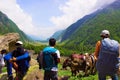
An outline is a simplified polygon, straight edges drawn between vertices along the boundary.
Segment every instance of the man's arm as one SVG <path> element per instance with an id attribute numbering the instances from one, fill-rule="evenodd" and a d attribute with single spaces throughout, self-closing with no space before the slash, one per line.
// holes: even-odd
<path id="1" fill-rule="evenodd" d="M 8 53 L 4 56 L 4 60 L 5 60 L 9 61 L 12 57 L 12 53 L 10 52 Z"/>
<path id="2" fill-rule="evenodd" d="M 57 62 L 60 63 L 60 58 L 57 58 Z"/>
<path id="3" fill-rule="evenodd" d="M 96 60 L 98 59 L 100 49 L 101 43 L 99 40 L 96 44 L 94 55 Z"/>
<path id="4" fill-rule="evenodd" d="M 25 58 L 29 57 L 29 53 L 27 52 L 24 53 L 24 54 L 15 58 L 16 57 L 13 57 L 13 61 L 25 59 Z"/>
<path id="5" fill-rule="evenodd" d="M 57 62 L 60 63 L 60 54 L 59 50 L 56 51 L 57 55 Z"/>

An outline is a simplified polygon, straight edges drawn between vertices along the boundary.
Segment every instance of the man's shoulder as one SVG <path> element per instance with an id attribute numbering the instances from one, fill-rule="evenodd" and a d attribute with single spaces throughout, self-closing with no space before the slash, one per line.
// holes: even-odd
<path id="1" fill-rule="evenodd" d="M 43 52 L 48 51 L 53 51 L 53 52 L 57 51 L 57 49 L 53 47 L 47 46 L 49 47 L 45 47 L 43 50 Z"/>
<path id="2" fill-rule="evenodd" d="M 10 52 L 8 53 L 4 56 L 5 61 L 6 60 L 8 60 L 12 57 L 12 53 Z"/>
<path id="3" fill-rule="evenodd" d="M 101 43 L 101 40 L 98 40 L 97 43 Z"/>
<path id="4" fill-rule="evenodd" d="M 44 48 L 43 47 L 43 51 L 49 49 L 51 47 L 48 46 Z"/>

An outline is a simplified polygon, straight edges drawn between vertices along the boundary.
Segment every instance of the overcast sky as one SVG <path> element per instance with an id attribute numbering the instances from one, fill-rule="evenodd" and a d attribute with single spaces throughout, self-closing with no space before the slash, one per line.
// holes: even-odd
<path id="1" fill-rule="evenodd" d="M 116 0 L 0 0 L 0 11 L 1 11 L 7 15 L 11 20 L 17 24 L 19 28 L 27 34 L 31 36 L 33 38 L 41 39 L 45 39 L 51 36 L 55 31 L 65 29 L 70 25 L 75 22 L 79 19 L 86 15 L 91 13 L 98 9 L 99 9 L 103 6 L 111 3 Z"/>

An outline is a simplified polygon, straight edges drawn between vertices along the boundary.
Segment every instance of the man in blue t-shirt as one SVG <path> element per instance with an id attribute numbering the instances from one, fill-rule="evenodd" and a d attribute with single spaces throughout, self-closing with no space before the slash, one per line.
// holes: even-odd
<path id="1" fill-rule="evenodd" d="M 54 38 L 50 38 L 49 41 L 49 46 L 44 48 L 43 51 L 43 60 L 44 66 L 43 64 L 44 74 L 44 80 L 58 80 L 58 74 L 57 76 L 58 68 L 58 64 L 60 61 L 60 53 L 58 49 L 54 48 L 56 44 L 56 40 Z"/>

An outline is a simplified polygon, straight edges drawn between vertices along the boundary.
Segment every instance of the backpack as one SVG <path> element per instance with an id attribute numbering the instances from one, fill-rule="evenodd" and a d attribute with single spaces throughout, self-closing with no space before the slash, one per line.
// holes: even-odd
<path id="1" fill-rule="evenodd" d="M 102 40 L 102 46 L 106 51 L 111 52 L 118 52 L 119 48 L 119 44 L 116 40 L 112 40 L 108 38 L 104 38 L 106 39 Z M 117 53 L 117 55 L 118 55 L 118 54 Z"/>
<path id="2" fill-rule="evenodd" d="M 54 67 L 57 67 L 57 63 L 58 65 L 57 60 L 57 54 L 55 53 L 57 49 L 49 47 L 46 47 L 43 51 L 43 63 L 42 61 L 43 65 L 42 66 L 44 70 L 50 70 Z"/>
<path id="3" fill-rule="evenodd" d="M 38 55 L 36 61 L 37 59 L 37 61 L 39 65 L 39 69 L 42 69 L 44 64 L 43 63 L 43 52 L 41 51 Z"/>
<path id="4" fill-rule="evenodd" d="M 116 72 L 117 68 L 116 66 L 118 63 L 119 49 L 119 44 L 116 40 L 112 40 L 108 38 L 106 38 L 101 41 L 101 46 L 98 59 L 97 64 L 97 68 L 99 71 L 108 72 L 112 72 L 110 73 L 114 72 L 112 73 Z"/>

